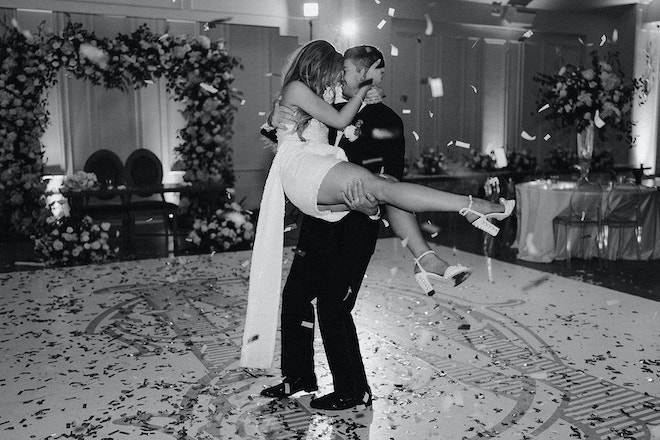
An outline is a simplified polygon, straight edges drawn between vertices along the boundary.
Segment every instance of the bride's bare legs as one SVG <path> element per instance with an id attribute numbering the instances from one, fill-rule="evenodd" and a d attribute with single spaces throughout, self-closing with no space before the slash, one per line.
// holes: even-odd
<path id="1" fill-rule="evenodd" d="M 406 245 L 415 258 L 419 258 L 423 254 L 431 250 L 427 242 L 424 238 L 420 230 L 418 222 L 413 213 L 399 209 L 391 205 L 386 205 L 385 208 L 390 225 L 393 231 L 398 237 L 407 242 Z M 428 271 L 443 275 L 450 264 L 440 258 L 434 253 L 429 253 L 420 258 L 420 264 Z M 415 267 L 415 272 L 419 271 L 419 267 Z"/>
<path id="2" fill-rule="evenodd" d="M 394 182 L 388 179 L 377 176 L 361 166 L 346 162 L 341 162 L 333 167 L 324 178 L 318 193 L 318 203 L 322 205 L 331 205 L 343 203 L 341 192 L 346 190 L 349 184 L 355 179 L 362 180 L 365 193 L 371 193 L 379 201 L 410 212 L 418 211 L 423 212 L 441 211 L 446 212 L 457 212 L 471 203 L 468 196 L 451 193 L 416 184 L 405 182 Z M 484 214 L 504 212 L 504 205 L 477 198 L 473 198 L 473 209 Z M 476 219 L 477 215 L 467 214 L 466 219 L 471 222 Z"/>

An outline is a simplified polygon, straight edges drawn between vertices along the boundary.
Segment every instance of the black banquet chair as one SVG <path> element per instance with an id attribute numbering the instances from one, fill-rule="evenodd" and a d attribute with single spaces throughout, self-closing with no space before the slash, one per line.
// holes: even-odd
<path id="1" fill-rule="evenodd" d="M 176 255 L 177 249 L 177 230 L 178 206 L 165 200 L 164 193 L 158 189 L 162 184 L 163 172 L 162 163 L 156 155 L 149 150 L 143 148 L 133 151 L 126 160 L 125 169 L 126 180 L 129 187 L 136 189 L 135 195 L 132 195 L 127 207 L 130 221 L 131 237 L 144 236 L 165 236 L 166 246 L 169 252 L 169 238 L 172 237 L 173 241 L 172 249 Z M 136 227 L 138 223 L 154 225 L 157 218 L 162 219 L 163 231 L 139 232 Z"/>
<path id="2" fill-rule="evenodd" d="M 100 149 L 91 154 L 84 164 L 83 171 L 95 174 L 101 188 L 106 188 L 115 187 L 124 184 L 124 164 L 116 153 L 110 150 L 104 149 Z M 90 197 L 84 199 L 81 207 L 75 207 L 79 210 L 78 214 L 88 215 L 95 220 L 112 220 L 118 218 L 125 220 L 125 213 L 120 196 L 109 194 L 104 194 L 101 192 L 98 196 Z"/>

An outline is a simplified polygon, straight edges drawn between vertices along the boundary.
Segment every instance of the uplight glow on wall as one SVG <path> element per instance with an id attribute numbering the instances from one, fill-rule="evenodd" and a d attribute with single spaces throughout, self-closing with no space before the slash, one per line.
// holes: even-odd
<path id="1" fill-rule="evenodd" d="M 352 38 L 356 36 L 357 32 L 357 26 L 355 22 L 351 20 L 347 20 L 342 23 L 341 27 L 341 31 L 342 35 L 348 38 Z"/>

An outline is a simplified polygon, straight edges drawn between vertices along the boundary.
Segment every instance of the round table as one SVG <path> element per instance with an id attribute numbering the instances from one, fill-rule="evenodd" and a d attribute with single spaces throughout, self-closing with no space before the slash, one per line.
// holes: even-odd
<path id="1" fill-rule="evenodd" d="M 566 259 L 566 234 L 560 232 L 556 238 L 553 223 L 554 218 L 569 211 L 571 196 L 576 189 L 577 182 L 552 182 L 544 180 L 516 184 L 517 212 L 518 224 L 516 241 L 513 246 L 518 248 L 518 259 L 534 262 L 548 262 Z M 641 202 L 642 230 L 642 259 L 660 258 L 660 194 L 657 188 L 641 186 L 637 189 Z M 634 228 L 618 230 L 610 230 L 608 242 L 610 243 L 603 257 L 610 260 L 623 259 L 637 259 L 636 240 Z M 583 240 L 584 246 L 580 246 L 579 253 L 571 252 L 572 257 L 589 259 L 598 256 L 597 247 L 594 240 Z M 601 212 L 605 212 L 609 194 L 612 189 L 612 185 L 604 185 L 602 193 Z M 577 230 L 569 233 L 590 235 L 595 234 L 596 230 L 585 233 Z M 616 197 L 627 197 L 626 192 L 617 193 Z"/>

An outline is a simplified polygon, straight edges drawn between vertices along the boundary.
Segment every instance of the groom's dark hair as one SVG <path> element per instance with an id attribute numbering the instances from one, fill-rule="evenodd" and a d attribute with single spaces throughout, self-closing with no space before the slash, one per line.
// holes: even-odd
<path id="1" fill-rule="evenodd" d="M 346 50 L 344 54 L 344 59 L 352 61 L 359 70 L 368 69 L 375 61 L 380 60 L 379 68 L 383 68 L 385 66 L 385 62 L 382 52 L 375 47 L 367 45 L 361 45 L 352 47 Z"/>

